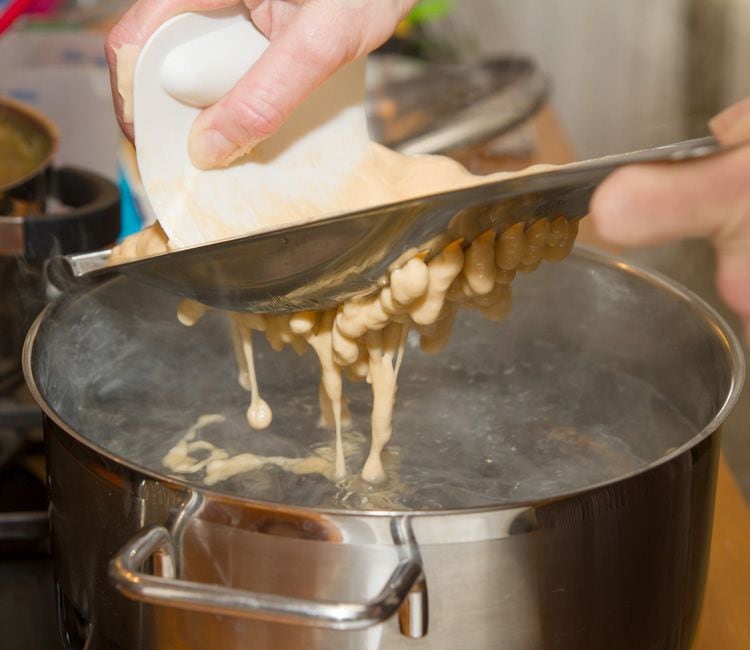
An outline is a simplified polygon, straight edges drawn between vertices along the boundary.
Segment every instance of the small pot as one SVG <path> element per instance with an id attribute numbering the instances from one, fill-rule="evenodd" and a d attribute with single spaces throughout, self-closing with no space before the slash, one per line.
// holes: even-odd
<path id="1" fill-rule="evenodd" d="M 59 135 L 55 126 L 41 114 L 27 105 L 0 96 L 0 215 L 22 216 L 26 214 L 38 214 L 44 211 L 49 190 L 52 161 L 58 149 Z"/>
<path id="2" fill-rule="evenodd" d="M 51 505 L 52 542 L 64 632 L 71 647 L 99 647 L 141 650 L 244 648 L 333 650 L 348 648 L 514 650 L 689 650 L 696 632 L 707 572 L 721 425 L 736 402 L 745 374 L 738 340 L 710 307 L 674 283 L 598 254 L 580 250 L 559 266 L 546 265 L 513 283 L 515 308 L 505 323 L 493 326 L 474 313 L 461 313 L 448 349 L 434 358 L 410 349 L 402 365 L 391 447 L 398 447 L 399 494 L 409 496 L 400 509 L 348 509 L 338 500 L 322 506 L 307 502 L 317 491 L 338 489 L 321 477 L 298 478 L 265 467 L 209 487 L 199 474 L 167 475 L 160 460 L 201 412 L 227 413 L 228 421 L 205 436 L 233 452 L 303 448 L 332 434 L 317 429 L 315 358 L 275 353 L 256 340 L 260 381 L 276 414 L 268 430 L 251 432 L 240 425 L 249 398 L 236 384 L 231 339 L 218 312 L 188 330 L 175 321 L 176 298 L 121 276 L 85 293 L 71 294 L 46 309 L 30 331 L 23 357 L 27 382 L 44 411 Z M 354 428 L 368 427 L 367 388 L 350 392 Z M 436 472 L 432 479 L 407 479 L 415 469 Z M 473 486 L 462 507 L 457 502 L 464 480 Z"/>
<path id="3" fill-rule="evenodd" d="M 43 277 L 43 262 L 52 255 L 88 251 L 111 245 L 119 235 L 119 192 L 113 183 L 100 175 L 73 167 L 54 168 L 52 164 L 59 138 L 56 128 L 43 116 L 28 106 L 0 97 L 0 333 L 0 395 L 20 381 L 20 352 L 25 334 L 33 319 L 47 301 L 46 289 Z M 48 205 L 54 202 L 58 206 L 54 212 L 48 212 Z M 29 159 L 19 165 L 18 157 L 27 154 Z"/>

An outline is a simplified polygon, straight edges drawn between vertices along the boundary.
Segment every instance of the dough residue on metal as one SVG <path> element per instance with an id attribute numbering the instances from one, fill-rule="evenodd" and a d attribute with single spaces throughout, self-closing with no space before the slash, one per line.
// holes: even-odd
<path id="1" fill-rule="evenodd" d="M 284 314 L 229 313 L 241 385 L 252 394 L 247 416 L 250 427 L 260 430 L 271 423 L 271 407 L 260 397 L 252 353 L 252 331 L 263 333 L 274 351 L 289 345 L 300 353 L 310 346 L 318 356 L 321 372 L 320 388 L 321 422 L 335 429 L 336 451 L 332 470 L 325 475 L 336 481 L 347 475 L 341 434 L 348 418 L 342 380 L 343 373 L 352 381 L 367 381 L 372 387 L 371 449 L 360 475 L 366 481 L 377 484 L 387 479 L 379 456 L 392 435 L 391 425 L 398 379 L 407 333 L 412 329 L 420 334 L 422 351 L 435 354 L 445 347 L 458 309 L 477 309 L 491 320 L 502 320 L 510 311 L 512 296 L 511 284 L 517 271 L 532 272 L 543 260 L 559 261 L 571 251 L 577 232 L 577 223 L 562 217 L 551 219 L 542 218 L 526 228 L 518 223 L 498 235 L 493 229 L 472 238 L 462 231 L 460 218 L 446 235 L 442 252 L 428 260 L 417 250 L 398 267 L 391 271 L 375 294 L 346 301 L 333 310 Z M 486 180 L 472 175 L 455 161 L 439 156 L 404 156 L 373 143 L 370 156 L 354 173 L 336 205 L 320 205 L 320 210 L 353 209 L 470 185 Z M 113 262 L 167 249 L 170 243 L 157 225 L 123 242 L 113 253 Z M 278 464 L 282 462 L 243 454 L 240 459 L 215 458 L 213 462 L 248 471 L 262 462 Z M 189 326 L 198 321 L 207 308 L 190 301 L 184 301 L 177 312 L 181 322 Z M 286 460 L 279 466 L 292 467 Z"/>

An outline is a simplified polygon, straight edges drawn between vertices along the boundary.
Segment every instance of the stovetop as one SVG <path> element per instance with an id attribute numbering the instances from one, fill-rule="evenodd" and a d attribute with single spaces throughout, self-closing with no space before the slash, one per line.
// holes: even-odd
<path id="1" fill-rule="evenodd" d="M 4 650 L 62 650 L 63 646 L 58 633 L 52 565 L 49 555 L 30 553 L 17 553 L 0 557 L 0 627 L 3 631 L 1 644 Z"/>
<path id="2" fill-rule="evenodd" d="M 48 537 L 47 496 L 44 475 L 44 461 L 40 427 L 41 415 L 35 406 L 21 390 L 13 395 L 0 398 L 0 628 L 3 632 L 0 644 L 4 650 L 59 650 L 63 648 L 58 632 L 54 583 Z"/>

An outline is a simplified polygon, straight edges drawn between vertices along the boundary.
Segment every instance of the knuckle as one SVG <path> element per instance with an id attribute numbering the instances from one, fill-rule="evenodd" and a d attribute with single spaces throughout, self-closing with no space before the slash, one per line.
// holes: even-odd
<path id="1" fill-rule="evenodd" d="M 310 21 L 298 34 L 297 51 L 307 67 L 312 69 L 329 70 L 336 69 L 349 62 L 357 56 L 361 38 L 359 31 L 351 28 L 349 12 L 332 12 L 326 20 Z"/>
<path id="2" fill-rule="evenodd" d="M 246 92 L 237 96 L 227 107 L 231 117 L 238 127 L 242 136 L 248 139 L 266 138 L 275 132 L 285 120 L 286 115 L 273 99 L 269 93 L 261 88 L 255 88 L 250 92 Z"/>

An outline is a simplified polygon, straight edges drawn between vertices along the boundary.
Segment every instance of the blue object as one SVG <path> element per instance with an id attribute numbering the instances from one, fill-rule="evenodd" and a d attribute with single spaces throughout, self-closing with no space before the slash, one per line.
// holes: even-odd
<path id="1" fill-rule="evenodd" d="M 141 230 L 143 226 L 143 219 L 133 194 L 122 170 L 118 170 L 118 182 L 121 199 L 121 229 L 118 241 Z"/>

